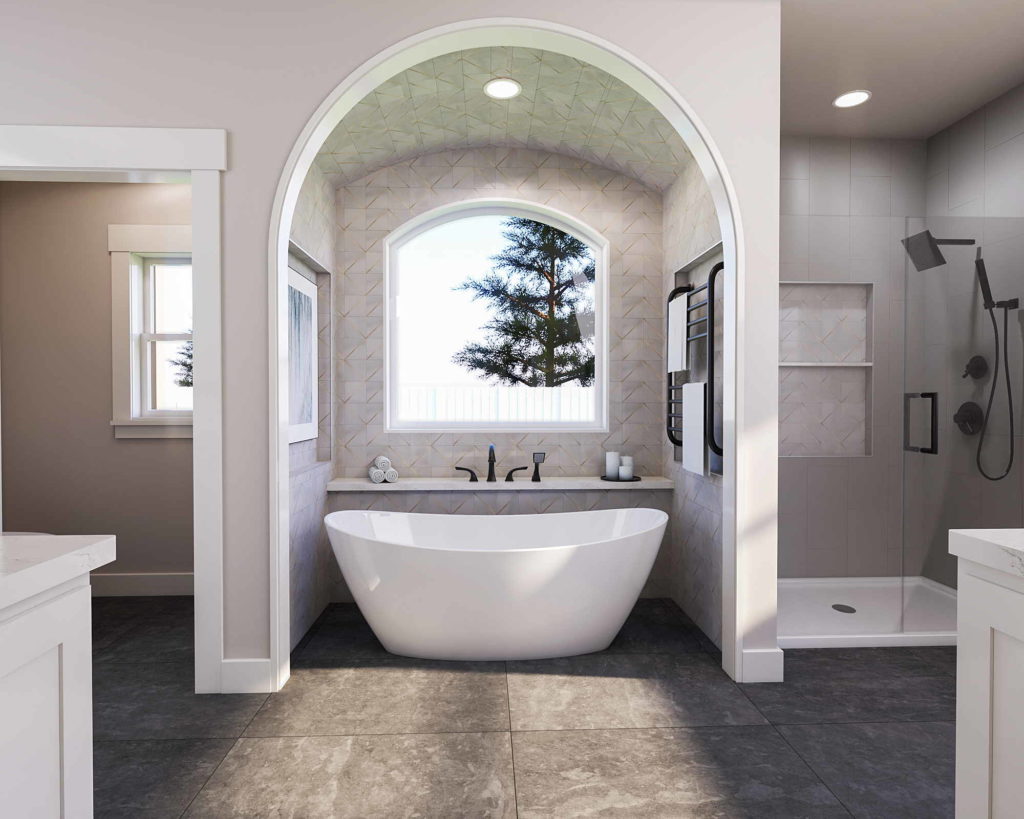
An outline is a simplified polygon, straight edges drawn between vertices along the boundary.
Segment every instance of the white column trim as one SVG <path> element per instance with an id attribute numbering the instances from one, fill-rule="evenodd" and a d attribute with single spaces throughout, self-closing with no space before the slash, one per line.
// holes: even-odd
<path id="1" fill-rule="evenodd" d="M 196 688 L 202 692 L 226 691 L 222 674 L 223 646 L 223 487 L 221 194 L 219 173 L 227 168 L 226 131 L 218 129 L 97 127 L 49 125 L 37 126 L 0 125 L 0 176 L 29 172 L 54 172 L 57 179 L 71 172 L 98 171 L 97 179 L 109 178 L 111 172 L 190 173 L 192 185 L 192 244 L 193 270 L 196 277 L 194 327 L 196 361 L 193 459 L 196 615 Z"/>

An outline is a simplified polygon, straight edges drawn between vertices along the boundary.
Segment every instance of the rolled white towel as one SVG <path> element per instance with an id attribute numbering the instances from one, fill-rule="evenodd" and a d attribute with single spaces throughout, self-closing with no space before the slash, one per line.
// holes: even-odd
<path id="1" fill-rule="evenodd" d="M 392 463 L 388 457 L 381 455 L 375 458 L 373 462 L 373 466 L 384 471 L 386 471 L 392 467 Z"/>
<path id="2" fill-rule="evenodd" d="M 390 468 L 384 471 L 384 478 L 386 482 L 391 483 L 397 482 L 399 478 L 397 471 L 394 468 Z"/>
<path id="3" fill-rule="evenodd" d="M 368 476 L 372 483 L 377 484 L 385 482 L 385 471 L 381 469 L 371 466 L 368 471 Z"/>

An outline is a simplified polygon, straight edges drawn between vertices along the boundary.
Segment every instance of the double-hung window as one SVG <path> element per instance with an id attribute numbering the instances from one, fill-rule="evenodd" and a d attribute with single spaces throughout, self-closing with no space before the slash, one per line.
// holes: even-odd
<path id="1" fill-rule="evenodd" d="M 192 418 L 192 267 L 190 257 L 158 258 L 142 257 L 140 263 L 141 271 L 138 346 L 137 387 L 139 402 L 139 416 L 144 419 L 163 418 Z"/>
<path id="2" fill-rule="evenodd" d="M 192 276 L 190 229 L 186 226 L 110 226 L 110 244 L 112 267 L 112 332 L 113 402 L 112 423 L 117 438 L 144 438 L 191 437 L 193 397 Z"/>

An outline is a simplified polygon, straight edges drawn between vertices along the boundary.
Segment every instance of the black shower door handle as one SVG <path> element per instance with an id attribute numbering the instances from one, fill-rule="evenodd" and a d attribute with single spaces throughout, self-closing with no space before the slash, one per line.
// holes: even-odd
<path id="1" fill-rule="evenodd" d="M 923 392 L 921 393 L 904 393 L 904 434 L 903 447 L 904 451 L 928 454 L 938 454 L 938 392 Z M 926 447 L 916 447 L 910 445 L 910 406 L 913 398 L 921 398 L 930 400 L 930 445 Z"/>

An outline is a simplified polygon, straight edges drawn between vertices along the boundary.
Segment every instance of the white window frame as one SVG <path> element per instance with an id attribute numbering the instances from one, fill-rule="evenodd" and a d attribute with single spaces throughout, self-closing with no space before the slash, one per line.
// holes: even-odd
<path id="1" fill-rule="evenodd" d="M 111 257 L 112 332 L 112 424 L 116 438 L 192 438 L 193 411 L 188 410 L 151 410 L 151 374 L 146 348 L 151 340 L 191 340 L 192 334 L 150 333 L 152 293 L 152 264 L 191 260 L 191 225 L 110 225 L 108 229 L 108 247 Z"/>
<path id="2" fill-rule="evenodd" d="M 385 431 L 410 432 L 609 432 L 608 368 L 609 362 L 608 336 L 610 244 L 600 233 L 574 217 L 547 206 L 517 199 L 477 199 L 441 206 L 412 219 L 393 231 L 384 241 L 384 282 L 385 304 L 384 318 L 385 354 Z M 399 422 L 395 416 L 395 403 L 397 399 L 397 368 L 391 366 L 393 350 L 397 349 L 397 294 L 394 280 L 398 273 L 398 253 L 403 245 L 425 232 L 447 222 L 483 215 L 495 215 L 527 218 L 543 222 L 575 236 L 588 244 L 593 252 L 595 263 L 594 309 L 595 313 L 595 420 L 588 422 L 543 423 L 434 421 Z"/>

